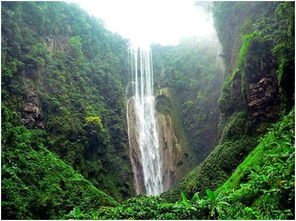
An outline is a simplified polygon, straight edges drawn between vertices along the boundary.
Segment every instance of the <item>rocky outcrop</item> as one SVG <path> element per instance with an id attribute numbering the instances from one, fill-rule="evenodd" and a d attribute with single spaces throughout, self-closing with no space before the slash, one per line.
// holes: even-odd
<path id="1" fill-rule="evenodd" d="M 133 97 L 127 101 L 127 106 L 128 132 L 130 151 L 130 159 L 131 159 L 133 174 L 134 172 L 133 179 L 134 187 L 136 194 L 145 193 L 145 189 L 143 173 L 143 167 L 141 161 L 141 154 L 139 145 L 138 140 L 139 134 L 137 130 L 137 127 L 136 122 L 138 122 L 136 113 L 135 112 L 135 101 Z"/>
<path id="2" fill-rule="evenodd" d="M 31 129 L 34 128 L 38 128 L 43 129 L 45 128 L 45 124 L 41 111 L 40 103 L 39 98 L 35 93 L 31 92 L 28 95 L 26 100 L 22 108 L 22 120 L 26 126 L 27 127 Z"/>
<path id="3" fill-rule="evenodd" d="M 250 116 L 252 119 L 257 118 L 255 119 L 262 118 L 266 118 L 269 120 L 273 120 L 277 118 L 277 116 L 276 112 L 279 111 L 279 105 L 275 103 L 275 99 L 277 96 L 277 86 L 275 83 L 275 81 L 270 78 L 264 77 L 258 82 L 253 84 L 249 84 L 249 90 L 247 96 L 248 107 L 250 111 Z"/>
<path id="4" fill-rule="evenodd" d="M 166 89 L 161 89 L 157 92 L 156 101 L 156 105 L 158 125 L 159 137 L 161 153 L 163 157 L 163 183 L 164 191 L 168 190 L 176 184 L 189 170 L 188 154 L 184 144 L 181 140 L 177 138 L 175 131 L 178 125 L 174 125 L 172 118 L 173 113 L 172 110 L 172 103 L 170 99 L 170 92 Z"/>
<path id="5" fill-rule="evenodd" d="M 184 164 L 187 164 L 185 155 L 185 151 L 178 140 L 174 132 L 174 129 L 170 115 L 165 115 L 161 113 L 158 113 L 159 133 L 160 141 L 160 145 L 163 158 L 163 181 L 164 191 L 169 190 L 176 182 L 178 180 L 185 174 L 184 169 Z"/>
<path id="6" fill-rule="evenodd" d="M 251 121 L 262 122 L 267 121 L 271 122 L 278 119 L 278 114 L 280 109 L 279 100 L 279 91 L 277 78 L 276 73 L 276 69 L 277 67 L 276 62 L 269 50 L 265 50 L 268 48 L 268 43 L 261 43 L 254 41 L 250 48 L 248 58 L 246 62 L 245 68 L 245 73 L 247 84 L 248 84 L 246 92 L 246 102 L 248 110 L 248 119 Z M 261 51 L 261 57 L 259 58 L 254 55 L 259 55 Z"/>
<path id="7" fill-rule="evenodd" d="M 161 150 L 162 168 L 163 191 L 167 191 L 172 187 L 188 172 L 190 167 L 188 157 L 189 155 L 186 150 L 184 142 L 178 139 L 175 131 L 177 126 L 173 122 L 172 115 L 174 114 L 172 110 L 172 103 L 168 89 L 159 89 L 156 95 L 156 109 L 158 129 L 160 152 Z M 137 130 L 137 121 L 138 123 L 137 115 L 135 111 L 135 101 L 133 96 L 127 100 L 127 109 L 128 129 L 130 152 L 130 157 L 133 169 L 134 177 L 134 186 L 136 194 L 145 194 L 145 188 L 143 172 L 143 166 L 141 162 L 141 154 L 140 147 L 138 142 L 139 134 Z"/>
<path id="8" fill-rule="evenodd" d="M 245 121 L 245 125 L 246 131 L 255 132 L 261 126 L 268 125 L 269 122 L 273 122 L 277 120 L 279 116 L 280 106 L 278 81 L 276 72 L 277 68 L 276 62 L 271 52 L 271 47 L 268 41 L 260 41 L 253 40 L 245 57 L 245 60 L 242 66 L 234 73 L 233 77 L 228 84 L 223 88 L 223 92 L 219 101 L 222 119 L 220 122 L 224 131 L 222 134 L 226 135 L 224 130 L 228 130 L 230 124 L 239 112 L 245 112 L 247 115 Z M 237 122 L 241 124 L 241 120 Z M 222 140 L 226 137 L 222 136 Z"/>

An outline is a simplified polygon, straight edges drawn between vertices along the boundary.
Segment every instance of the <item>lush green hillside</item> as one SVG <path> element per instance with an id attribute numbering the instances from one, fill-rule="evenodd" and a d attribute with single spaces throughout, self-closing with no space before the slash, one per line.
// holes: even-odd
<path id="1" fill-rule="evenodd" d="M 218 101 L 221 113 L 221 118 L 219 124 L 221 131 L 220 143 L 201 165 L 196 168 L 173 189 L 162 195 L 169 200 L 173 201 L 180 199 L 180 195 L 183 191 L 191 198 L 195 192 L 203 192 L 207 189 L 215 190 L 229 178 L 235 169 L 254 148 L 258 142 L 258 138 L 265 133 L 270 124 L 277 121 L 281 111 L 283 115 L 290 110 L 294 96 L 294 55 L 294 30 L 294 3 L 264 3 L 259 2 L 249 4 L 242 2 L 218 2 L 214 4 L 213 10 L 217 32 L 222 44 L 224 58 L 226 66 L 226 75 L 221 94 Z M 235 17 L 239 17 L 238 22 L 233 22 Z M 246 10 L 250 13 L 241 13 Z M 253 11 L 254 7 L 260 9 Z M 229 27 L 231 23 L 233 27 Z"/>
<path id="2" fill-rule="evenodd" d="M 206 196 L 202 197 L 200 192 L 196 192 L 193 197 L 188 198 L 184 192 L 181 193 L 181 200 L 170 204 L 160 197 L 150 197 L 140 196 L 128 200 L 119 206 L 112 208 L 104 208 L 92 213 L 74 213 L 68 217 L 83 219 L 83 218 L 92 219 L 198 219 L 236 219 L 240 220 L 251 219 L 294 219 L 294 210 L 295 194 L 294 183 L 295 177 L 294 144 L 295 132 L 294 109 L 290 114 L 277 123 L 260 139 L 259 143 L 255 148 L 236 170 L 223 186 L 214 192 L 208 189 L 206 191 Z"/>
<path id="3" fill-rule="evenodd" d="M 2 171 L 2 219 L 295 219 L 295 158 L 294 145 L 295 131 L 294 92 L 295 57 L 294 2 L 214 2 L 212 9 L 218 37 L 222 47 L 221 55 L 226 69 L 223 76 L 220 60 L 217 56 L 218 42 L 211 39 L 188 38 L 176 46 L 152 45 L 155 79 L 156 111 L 170 115 L 173 124 L 180 127 L 172 128 L 178 140 L 190 149 L 185 159 L 198 165 L 173 188 L 159 196 L 148 197 L 141 195 L 134 197 L 128 142 L 126 119 L 126 87 L 128 80 L 128 41 L 105 29 L 101 21 L 92 17 L 75 5 L 61 2 L 2 2 L 1 69 L 2 91 L 1 165 Z"/>
<path id="4" fill-rule="evenodd" d="M 41 129 L 45 147 L 56 154 L 65 162 L 70 165 L 97 187 L 119 200 L 123 199 L 133 194 L 131 169 L 129 158 L 125 118 L 125 83 L 128 79 L 127 48 L 127 41 L 105 29 L 100 21 L 92 17 L 74 5 L 58 2 L 2 2 L 2 106 L 18 113 L 18 121 L 23 123 L 29 130 Z M 13 148 L 4 136 L 2 142 Z M 4 151 L 4 161 L 6 156 Z"/>
<path id="5" fill-rule="evenodd" d="M 39 129 L 35 129 L 29 130 L 17 122 L 19 117 L 17 113 L 11 111 L 5 107 L 2 107 L 2 184 L 1 192 L 2 194 L 2 219 L 59 219 L 76 207 L 88 211 L 92 209 L 96 209 L 101 206 L 113 206 L 118 204 L 115 200 L 97 189 L 91 183 L 65 163 L 55 154 L 47 150 L 46 145 L 45 132 Z"/>

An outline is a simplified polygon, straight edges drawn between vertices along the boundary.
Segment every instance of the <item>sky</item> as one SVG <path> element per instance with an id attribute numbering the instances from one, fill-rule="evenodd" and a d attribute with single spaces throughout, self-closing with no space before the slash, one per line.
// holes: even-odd
<path id="1" fill-rule="evenodd" d="M 90 14 L 103 20 L 106 28 L 111 31 L 117 33 L 126 38 L 130 39 L 133 44 L 140 45 L 148 45 L 152 43 L 158 43 L 164 45 L 176 45 L 181 38 L 195 36 L 202 37 L 212 35 L 215 33 L 211 16 L 203 11 L 201 8 L 194 6 L 195 0 L 95 0 L 91 1 L 87 0 L 70 0 L 68 1 L 77 3 Z"/>

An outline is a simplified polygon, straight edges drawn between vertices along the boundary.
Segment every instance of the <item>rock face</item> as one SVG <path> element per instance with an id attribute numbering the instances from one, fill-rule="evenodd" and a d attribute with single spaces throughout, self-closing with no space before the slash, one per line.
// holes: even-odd
<path id="1" fill-rule="evenodd" d="M 174 130 L 173 124 L 170 115 L 165 115 L 161 113 L 158 113 L 159 131 L 160 145 L 163 158 L 163 181 L 164 191 L 169 190 L 184 174 L 183 168 L 186 163 L 185 156 L 186 156 L 183 148 L 177 139 Z"/>
<path id="2" fill-rule="evenodd" d="M 246 112 L 245 126 L 240 128 L 246 128 L 246 131 L 253 133 L 262 127 L 263 128 L 271 122 L 275 122 L 279 116 L 280 104 L 279 93 L 279 89 L 276 71 L 277 69 L 277 65 L 270 48 L 269 42 L 259 42 L 255 40 L 252 41 L 245 58 L 244 64 L 236 71 L 232 80 L 229 86 L 223 88 L 223 93 L 219 102 L 222 119 L 219 123 L 224 122 L 229 125 L 230 121 L 234 119 L 238 112 Z"/>
<path id="3" fill-rule="evenodd" d="M 32 92 L 28 94 L 28 95 L 24 105 L 23 104 L 22 113 L 22 120 L 27 127 L 32 129 L 33 128 L 37 128 L 44 129 L 45 127 L 45 123 L 42 116 L 41 111 L 40 102 L 38 96 L 34 93 Z"/>
<path id="4" fill-rule="evenodd" d="M 277 105 L 274 101 L 277 95 L 277 86 L 272 78 L 263 77 L 259 82 L 252 84 L 249 85 L 249 93 L 247 94 L 247 98 L 248 106 L 251 112 L 251 114 L 250 112 L 252 118 L 260 118 L 265 117 L 269 119 L 275 119 L 274 112 L 275 111 L 279 110 L 279 105 Z"/>
<path id="5" fill-rule="evenodd" d="M 277 67 L 276 62 L 271 53 L 265 49 L 269 46 L 263 43 L 254 42 L 251 46 L 249 51 L 250 55 L 247 60 L 245 67 L 246 79 L 248 86 L 246 92 L 246 102 L 248 110 L 249 120 L 259 122 L 270 121 L 275 121 L 278 117 L 278 113 L 280 109 L 279 100 L 279 91 L 277 78 L 276 73 L 276 69 Z M 261 58 L 255 57 L 256 54 L 261 53 Z"/>
<path id="6" fill-rule="evenodd" d="M 186 150 L 184 142 L 178 139 L 175 132 L 177 125 L 174 125 L 172 118 L 172 103 L 170 99 L 170 94 L 167 89 L 162 89 L 158 91 L 156 98 L 156 105 L 158 124 L 159 137 L 161 153 L 163 157 L 163 181 L 164 191 L 168 190 L 175 185 L 177 181 L 181 179 L 189 170 L 188 154 Z M 158 108 L 159 104 L 160 102 L 162 107 Z"/>
<path id="7" fill-rule="evenodd" d="M 133 179 L 134 187 L 136 194 L 145 193 L 145 189 L 143 173 L 143 167 L 141 161 L 141 154 L 139 145 L 138 140 L 139 134 L 137 130 L 137 127 L 136 122 L 138 122 L 136 113 L 135 112 L 135 103 L 134 98 L 130 98 L 127 102 L 128 126 L 128 132 L 130 151 L 130 157 L 132 165 L 134 174 Z"/>
<path id="8" fill-rule="evenodd" d="M 176 184 L 176 182 L 182 178 L 190 169 L 189 161 L 185 143 L 178 138 L 175 131 L 178 125 L 174 124 L 172 117 L 173 113 L 172 108 L 172 104 L 169 91 L 165 89 L 162 89 L 157 92 L 156 99 L 156 106 L 158 126 L 159 142 L 162 161 L 163 187 L 163 191 L 167 191 Z M 141 154 L 138 140 L 139 134 L 137 130 L 136 122 L 138 122 L 136 113 L 135 112 L 135 102 L 132 96 L 127 102 L 128 109 L 127 110 L 128 128 L 130 151 L 130 157 L 134 173 L 134 177 L 133 181 L 136 194 L 145 193 L 145 189 L 143 173 L 143 166 L 141 162 Z"/>

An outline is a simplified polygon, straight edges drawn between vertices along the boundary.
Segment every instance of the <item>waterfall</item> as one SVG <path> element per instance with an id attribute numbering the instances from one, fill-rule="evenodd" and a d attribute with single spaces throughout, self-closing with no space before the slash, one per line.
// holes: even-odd
<path id="1" fill-rule="evenodd" d="M 131 158 L 134 177 L 134 182 L 137 194 L 144 193 L 147 195 L 158 195 L 163 192 L 162 163 L 157 127 L 157 123 L 155 109 L 155 100 L 153 92 L 153 72 L 151 50 L 150 48 L 140 48 L 130 46 L 131 85 L 132 95 L 128 100 L 127 105 L 128 131 L 129 141 L 132 154 Z M 145 187 L 141 187 L 141 182 L 142 184 Z"/>

